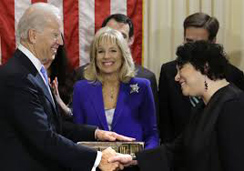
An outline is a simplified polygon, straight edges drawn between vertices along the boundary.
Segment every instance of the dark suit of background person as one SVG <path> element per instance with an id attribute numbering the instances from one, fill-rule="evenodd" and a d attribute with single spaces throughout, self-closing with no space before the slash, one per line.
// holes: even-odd
<path id="1" fill-rule="evenodd" d="M 160 137 L 163 142 L 170 142 L 179 135 L 184 129 L 189 120 L 191 113 L 194 108 L 191 103 L 189 97 L 183 96 L 181 90 L 180 85 L 176 82 L 174 78 L 177 72 L 176 67 L 176 60 L 169 62 L 162 65 L 160 74 L 159 83 L 159 127 Z M 217 32 L 218 32 L 219 24 L 216 18 L 208 16 L 207 14 L 201 13 L 194 13 L 186 18 L 184 22 L 184 36 L 185 42 L 188 42 L 198 40 L 209 40 L 215 43 Z M 229 63 L 227 71 L 227 81 L 234 83 L 238 87 L 244 91 L 244 77 L 243 72 L 234 66 Z M 203 29 L 201 31 L 199 34 L 199 29 Z M 197 29 L 198 33 L 195 32 Z"/>

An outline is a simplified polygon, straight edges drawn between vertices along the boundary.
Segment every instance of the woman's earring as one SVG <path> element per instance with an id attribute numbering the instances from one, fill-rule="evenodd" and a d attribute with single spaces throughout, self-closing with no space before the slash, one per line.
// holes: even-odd
<path id="1" fill-rule="evenodd" d="M 206 79 L 205 77 L 204 83 L 205 91 L 209 90 L 208 89 L 208 84 L 206 80 Z"/>

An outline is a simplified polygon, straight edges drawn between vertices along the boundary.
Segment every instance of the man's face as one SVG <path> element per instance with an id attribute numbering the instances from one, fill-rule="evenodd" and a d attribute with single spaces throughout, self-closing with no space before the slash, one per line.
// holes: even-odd
<path id="1" fill-rule="evenodd" d="M 63 44 L 63 41 L 61 36 L 60 25 L 58 22 L 59 21 L 53 20 L 51 19 L 46 25 L 44 29 L 41 31 L 36 31 L 35 38 L 35 43 L 33 44 L 33 48 L 34 54 L 41 62 L 45 67 L 49 67 L 54 59 L 57 52 L 58 47 Z"/>
<path id="2" fill-rule="evenodd" d="M 184 43 L 192 42 L 201 40 L 205 40 L 208 41 L 209 39 L 209 34 L 207 30 L 203 28 L 192 27 L 188 27 L 185 31 Z"/>
<path id="3" fill-rule="evenodd" d="M 129 37 L 129 33 L 130 29 L 128 24 L 122 23 L 120 23 L 116 21 L 113 19 L 112 19 L 105 25 L 113 29 L 120 31 L 125 39 L 126 39 L 129 45 L 130 45 L 134 42 L 131 43 L 131 39 Z"/>

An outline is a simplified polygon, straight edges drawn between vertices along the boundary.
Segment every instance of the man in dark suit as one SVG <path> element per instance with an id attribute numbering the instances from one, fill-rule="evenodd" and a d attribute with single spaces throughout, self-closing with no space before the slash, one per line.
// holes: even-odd
<path id="1" fill-rule="evenodd" d="M 194 106 L 198 105 L 199 99 L 195 97 L 191 98 L 183 96 L 180 86 L 175 80 L 175 76 L 177 72 L 176 67 L 176 60 L 163 64 L 161 68 L 159 83 L 159 119 L 160 137 L 163 142 L 167 142 L 171 141 L 179 135 L 183 131 L 185 126 L 190 118 L 191 110 L 195 110 Z M 190 42 L 198 40 L 203 40 L 210 41 L 215 43 L 217 34 L 219 27 L 219 23 L 216 18 L 215 18 L 203 13 L 196 13 L 187 17 L 184 22 L 184 42 Z M 233 83 L 241 89 L 244 90 L 244 77 L 243 72 L 234 66 L 230 64 L 227 69 L 227 80 Z"/>
<path id="2" fill-rule="evenodd" d="M 0 158 L 0 162 L 1 170 L 16 170 L 31 171 L 36 170 L 40 171 L 55 170 L 65 170 L 67 169 L 89 171 L 94 170 L 98 167 L 102 170 L 112 170 L 120 166 L 118 163 L 108 163 L 107 159 L 115 154 L 115 151 L 109 148 L 101 152 L 82 146 L 78 145 L 73 141 L 90 140 L 100 139 L 101 140 L 133 140 L 127 137 L 121 136 L 113 132 L 103 131 L 93 127 L 68 124 L 62 124 L 55 100 L 49 86 L 45 68 L 49 66 L 53 60 L 59 45 L 63 44 L 61 37 L 61 20 L 58 14 L 58 9 L 50 4 L 44 3 L 35 3 L 29 7 L 21 18 L 18 25 L 18 35 L 20 39 L 20 43 L 12 58 L 0 69 L 0 90 L 1 94 L 0 99 L 0 149 L 1 153 Z M 65 137 L 67 135 L 74 140 L 70 140 Z M 61 134 L 65 131 L 66 135 Z"/>
<path id="3" fill-rule="evenodd" d="M 102 24 L 102 27 L 108 26 L 121 32 L 124 37 L 127 41 L 129 46 L 131 46 L 133 44 L 134 40 L 134 28 L 132 20 L 130 18 L 123 14 L 112 14 L 105 19 Z M 140 65 L 136 64 L 136 68 L 137 72 L 136 77 L 139 77 L 148 79 L 150 81 L 152 90 L 153 93 L 156 106 L 157 108 L 158 101 L 157 84 L 155 74 L 149 70 L 145 68 Z M 77 70 L 77 80 L 84 79 L 83 73 L 86 65 L 85 66 L 79 67 Z"/>

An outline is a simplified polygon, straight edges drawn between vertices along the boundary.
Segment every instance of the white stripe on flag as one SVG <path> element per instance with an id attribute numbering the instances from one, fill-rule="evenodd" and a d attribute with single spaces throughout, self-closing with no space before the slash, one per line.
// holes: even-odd
<path id="1" fill-rule="evenodd" d="M 80 66 L 85 64 L 89 62 L 89 52 L 90 44 L 93 39 L 95 31 L 95 13 L 94 15 L 95 7 L 95 0 L 83 1 L 85 0 L 80 0 L 79 3 L 79 49 L 80 51 L 79 56 L 80 54 L 79 61 L 80 61 L 79 64 Z"/>
<path id="2" fill-rule="evenodd" d="M 62 20 L 64 20 L 63 15 L 63 0 L 47 0 L 47 2 L 55 6 L 60 10 L 60 15 L 61 13 Z M 62 24 L 62 29 L 61 27 L 62 33 L 64 33 L 64 28 Z"/>
<path id="3" fill-rule="evenodd" d="M 121 13 L 125 15 L 127 15 L 127 0 L 111 0 L 111 14 L 120 13 Z"/>
<path id="4" fill-rule="evenodd" d="M 22 16 L 24 12 L 31 4 L 31 0 L 22 0 L 20 4 L 19 0 L 15 0 L 15 33 L 17 33 L 16 30 L 17 32 L 17 25 L 21 16 Z M 16 38 L 16 48 L 18 44 L 18 41 L 17 34 L 15 34 Z"/>

